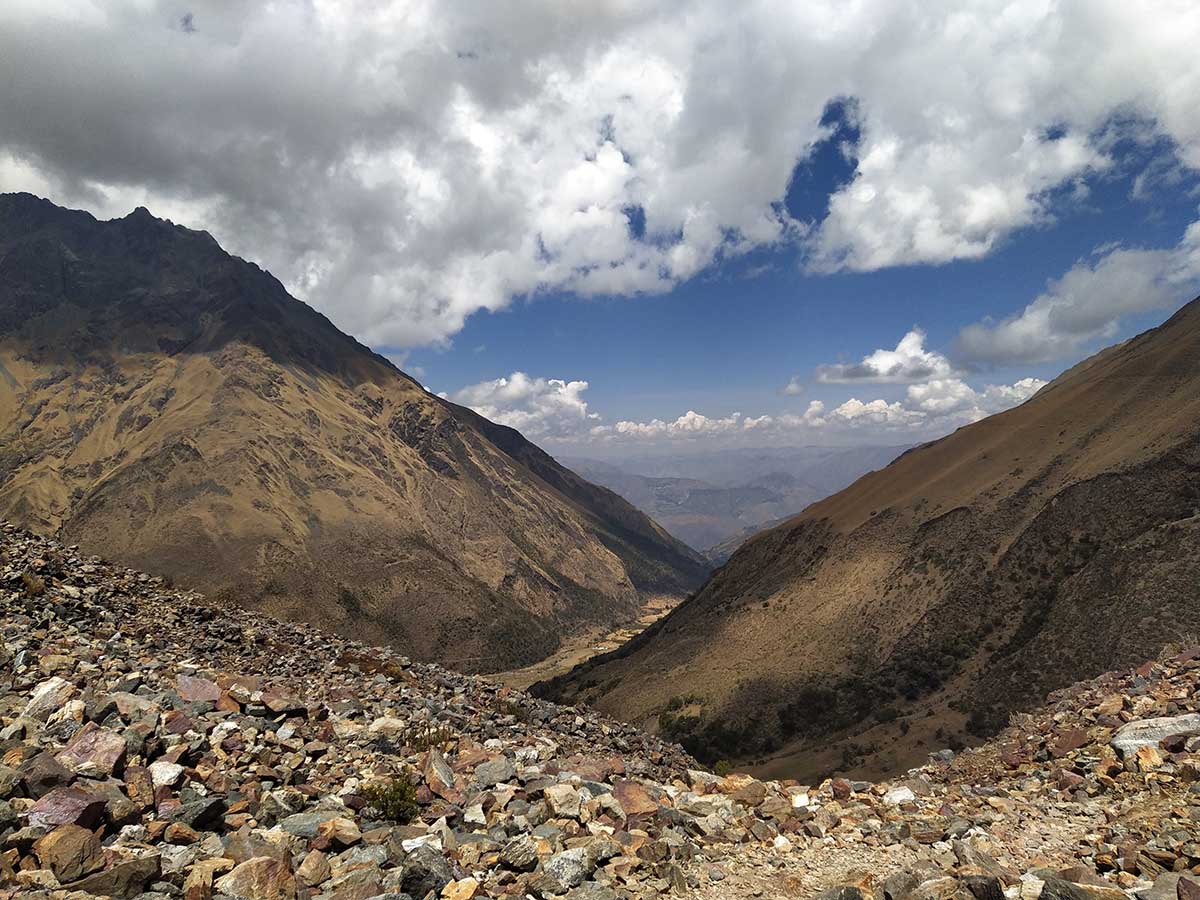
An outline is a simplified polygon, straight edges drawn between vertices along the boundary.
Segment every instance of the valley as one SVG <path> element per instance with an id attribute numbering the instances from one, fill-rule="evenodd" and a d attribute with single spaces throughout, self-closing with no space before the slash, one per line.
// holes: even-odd
<path id="1" fill-rule="evenodd" d="M 845 487 L 864 474 L 889 463 L 908 447 L 855 447 L 737 448 L 717 453 L 684 448 L 670 455 L 633 455 L 609 461 L 563 456 L 562 463 L 595 483 L 611 489 L 661 524 L 668 532 L 707 557 L 715 566 L 724 562 L 741 543 L 757 531 L 797 513 L 814 502 Z"/>
<path id="2" fill-rule="evenodd" d="M 636 619 L 608 629 L 593 629 L 574 634 L 565 639 L 563 646 L 553 654 L 527 667 L 505 672 L 493 673 L 489 677 L 505 685 L 523 690 L 538 682 L 563 675 L 596 656 L 613 651 L 632 639 L 666 615 L 678 605 L 680 598 L 667 595 L 649 597 Z"/>
<path id="3" fill-rule="evenodd" d="M 1200 547 L 1195 512 L 1200 499 L 1200 302 L 1192 302 L 1165 324 L 1081 362 L 1020 406 L 903 453 L 894 463 L 747 541 L 695 596 L 617 651 L 593 658 L 568 675 L 536 685 L 533 690 L 562 701 L 590 703 L 673 737 L 710 764 L 724 758 L 770 773 L 886 772 L 905 768 L 937 742 L 960 747 L 994 733 L 1016 712 L 1072 680 L 1132 662 L 1200 628 Z"/>

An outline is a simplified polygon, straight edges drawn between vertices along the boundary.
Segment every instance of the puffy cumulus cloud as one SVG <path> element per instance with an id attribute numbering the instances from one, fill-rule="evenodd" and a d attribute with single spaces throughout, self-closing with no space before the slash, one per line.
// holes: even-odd
<path id="1" fill-rule="evenodd" d="M 1055 190 L 1110 166 L 1110 145 L 1094 136 L 1116 111 L 1134 114 L 1170 140 L 1180 165 L 1200 167 L 1200 71 L 1193 52 L 1200 40 L 1200 7 L 1189 0 L 1131 4 L 1117 0 L 982 0 L 969 4 L 896 0 L 658 4 L 533 2 L 447 4 L 434 1 L 287 0 L 266 4 L 163 0 L 8 0 L 0 15 L 0 188 L 32 190 L 104 215 L 123 214 L 137 204 L 216 235 L 229 249 L 262 262 L 297 292 L 367 343 L 399 347 L 446 341 L 470 315 L 546 289 L 622 295 L 665 291 L 724 257 L 758 247 L 800 241 L 812 269 L 862 269 L 983 256 L 1011 231 L 1052 217 Z M 833 195 L 825 221 L 796 223 L 781 204 L 796 162 L 831 132 L 820 120 L 831 99 L 853 97 L 859 128 L 854 179 Z"/>
<path id="2" fill-rule="evenodd" d="M 853 92 L 860 100 L 862 131 L 854 180 L 832 198 L 829 215 L 814 238 L 810 265 L 817 270 L 869 270 L 895 265 L 977 258 L 989 253 L 1010 231 L 1051 219 L 1055 190 L 1110 167 L 1108 126 L 1116 110 L 1146 117 L 1176 142 L 1178 159 L 1193 169 L 1200 165 L 1200 123 L 1189 111 L 1200 88 L 1200 68 L 1187 58 L 1186 49 L 1200 32 L 1200 8 L 1185 0 L 1145 6 L 1111 0 L 1056 2 L 887 4 L 890 12 L 872 30 L 882 64 L 860 68 Z"/>
<path id="3" fill-rule="evenodd" d="M 964 408 L 975 403 L 979 396 L 977 392 L 964 382 L 958 379 L 938 379 L 919 384 L 910 385 L 907 391 L 907 400 L 916 409 L 925 413 L 942 414 Z"/>
<path id="4" fill-rule="evenodd" d="M 757 420 L 745 419 L 738 411 L 728 416 L 713 418 L 690 410 L 671 422 L 655 419 L 645 422 L 622 420 L 610 426 L 593 426 L 587 436 L 594 438 L 614 437 L 623 438 L 646 438 L 671 439 L 726 435 L 748 428 L 753 429 Z"/>
<path id="5" fill-rule="evenodd" d="M 901 433 L 930 437 L 1026 401 L 1047 382 L 1028 377 L 1011 385 L 989 385 L 977 391 L 959 379 L 941 379 L 908 386 L 904 400 L 889 401 L 879 398 L 864 401 L 853 397 L 832 408 L 819 400 L 811 400 L 803 412 L 746 416 L 739 412 L 714 417 L 692 410 L 674 419 L 624 420 L 604 425 L 581 397 L 588 382 L 530 378 L 522 372 L 462 389 L 449 397 L 487 417 L 553 443 L 608 442 L 670 442 L 704 440 L 716 443 L 766 439 L 811 439 L 823 435 L 863 432 L 870 434 Z"/>
<path id="6" fill-rule="evenodd" d="M 894 350 L 879 349 L 863 358 L 859 363 L 822 365 L 817 370 L 817 380 L 823 383 L 909 383 L 948 378 L 955 374 L 954 367 L 945 356 L 935 351 L 925 350 L 924 343 L 926 335 L 922 330 L 914 328 L 901 339 Z"/>
<path id="7" fill-rule="evenodd" d="M 1029 377 L 1017 381 L 1011 385 L 989 385 L 984 392 L 981 399 L 981 406 L 988 413 L 997 412 L 1022 403 L 1030 398 L 1049 383 L 1045 380 Z"/>
<path id="8" fill-rule="evenodd" d="M 447 397 L 455 402 L 468 407 L 494 422 L 514 428 L 531 438 L 569 437 L 583 432 L 601 417 L 588 411 L 588 405 L 583 396 L 588 387 L 588 381 L 533 378 L 522 372 L 515 372 L 508 376 L 468 386 Z"/>
<path id="9" fill-rule="evenodd" d="M 1028 377 L 1009 385 L 988 385 L 981 391 L 977 391 L 961 380 L 954 378 L 933 380 L 925 383 L 910 385 L 906 392 L 906 405 L 910 410 L 933 419 L 952 418 L 960 422 L 974 421 L 1024 402 L 1048 383 L 1044 380 Z"/>
<path id="10" fill-rule="evenodd" d="M 925 417 L 921 412 L 909 409 L 899 402 L 889 403 L 881 399 L 864 402 L 855 398 L 851 398 L 830 412 L 827 417 L 826 421 L 842 422 L 852 425 L 903 426 L 923 422 Z"/>
<path id="11" fill-rule="evenodd" d="M 1113 338 L 1123 316 L 1154 310 L 1173 308 L 1194 297 L 1200 289 L 1200 221 L 1190 226 L 1177 246 L 1166 250 L 1153 250 L 1109 247 L 1080 262 L 1055 281 L 1017 315 L 999 322 L 986 321 L 973 324 L 960 331 L 955 353 L 968 363 L 999 364 L 1042 362 L 1076 354 L 1088 341 Z"/>

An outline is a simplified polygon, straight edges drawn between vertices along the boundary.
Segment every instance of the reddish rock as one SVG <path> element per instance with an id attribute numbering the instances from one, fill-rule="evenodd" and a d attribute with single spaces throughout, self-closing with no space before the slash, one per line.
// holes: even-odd
<path id="1" fill-rule="evenodd" d="M 428 751 L 424 773 L 424 779 L 426 784 L 431 792 L 451 803 L 459 803 L 461 796 L 455 787 L 455 777 L 453 771 L 440 752 L 435 748 Z"/>
<path id="2" fill-rule="evenodd" d="M 627 816 L 650 815 L 658 811 L 659 805 L 644 787 L 634 782 L 624 780 L 614 783 L 612 791 Z"/>
<path id="3" fill-rule="evenodd" d="M 355 822 L 342 816 L 323 821 L 317 828 L 318 837 L 327 840 L 331 846 L 342 849 L 352 846 L 360 841 L 362 837 L 361 831 Z"/>
<path id="4" fill-rule="evenodd" d="M 39 799 L 29 811 L 28 818 L 31 825 L 53 828 L 67 824 L 74 824 L 86 828 L 95 827 L 102 819 L 106 803 L 103 797 L 76 787 L 64 787 L 55 789 Z"/>
<path id="5" fill-rule="evenodd" d="M 18 771 L 20 782 L 25 791 L 33 798 L 40 798 L 56 788 L 68 785 L 74 779 L 74 774 L 59 762 L 48 752 L 43 752 L 26 760 L 21 765 Z"/>
<path id="6" fill-rule="evenodd" d="M 853 792 L 850 782 L 846 779 L 842 778 L 834 778 L 831 783 L 831 790 L 835 798 L 839 800 L 845 800 L 849 799 Z"/>
<path id="7" fill-rule="evenodd" d="M 750 807 L 757 807 L 765 800 L 767 791 L 766 787 L 762 782 L 752 779 L 747 781 L 730 795 L 731 799 Z"/>
<path id="8" fill-rule="evenodd" d="M 77 774 L 89 776 L 106 776 L 120 773 L 127 750 L 126 742 L 120 734 L 90 722 L 75 734 L 64 750 L 55 757 L 58 762 Z"/>
<path id="9" fill-rule="evenodd" d="M 1060 790 L 1067 791 L 1073 791 L 1085 782 L 1084 778 L 1076 773 L 1064 770 L 1060 774 L 1057 783 Z"/>
<path id="10" fill-rule="evenodd" d="M 1019 748 L 1013 745 L 1000 748 L 999 757 L 1001 761 L 1007 768 L 1014 769 L 1019 768 L 1023 760 L 1023 756 Z"/>
<path id="11" fill-rule="evenodd" d="M 326 854 L 316 850 L 311 850 L 301 863 L 296 872 L 296 876 L 304 885 L 315 887 L 322 884 L 330 878 L 331 868 Z"/>
<path id="12" fill-rule="evenodd" d="M 193 866 L 184 882 L 184 900 L 210 900 L 213 894 L 213 886 L 214 878 L 218 875 L 230 871 L 234 864 L 232 860 L 221 858 L 215 858 L 199 861 Z"/>
<path id="13" fill-rule="evenodd" d="M 1074 751 L 1083 747 L 1090 741 L 1087 732 L 1080 728 L 1072 728 L 1064 731 L 1058 735 L 1051 748 L 1052 755 L 1059 759 Z"/>
<path id="14" fill-rule="evenodd" d="M 216 683 L 205 678 L 183 675 L 179 675 L 176 682 L 176 689 L 179 696 L 184 702 L 218 702 L 222 692 Z"/>
<path id="15" fill-rule="evenodd" d="M 143 766 L 132 766 L 125 768 L 124 779 L 126 787 L 126 793 L 133 802 L 143 809 L 148 809 L 154 806 L 154 789 L 149 769 Z"/>
<path id="16" fill-rule="evenodd" d="M 196 723 L 195 719 L 183 710 L 172 710 L 163 715 L 163 727 L 168 733 L 176 735 L 182 735 L 189 731 L 196 729 Z"/>
<path id="17" fill-rule="evenodd" d="M 200 836 L 194 829 L 183 823 L 175 822 L 168 825 L 164 832 L 164 840 L 168 843 L 181 846 L 191 845 L 199 840 Z"/>
<path id="18" fill-rule="evenodd" d="M 274 714 L 293 714 L 304 715 L 307 711 L 306 705 L 301 701 L 278 690 L 270 689 L 262 692 L 262 703 Z"/>

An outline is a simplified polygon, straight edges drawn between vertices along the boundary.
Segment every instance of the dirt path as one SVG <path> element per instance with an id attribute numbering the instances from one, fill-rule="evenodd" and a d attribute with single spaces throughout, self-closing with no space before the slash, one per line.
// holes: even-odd
<path id="1" fill-rule="evenodd" d="M 601 629 L 592 629 L 566 639 L 560 649 L 553 655 L 528 667 L 511 671 L 491 674 L 486 677 L 511 687 L 525 689 L 536 682 L 562 674 L 594 656 L 615 649 L 670 612 L 683 598 L 673 596 L 655 595 L 647 600 L 637 620 L 609 631 Z"/>

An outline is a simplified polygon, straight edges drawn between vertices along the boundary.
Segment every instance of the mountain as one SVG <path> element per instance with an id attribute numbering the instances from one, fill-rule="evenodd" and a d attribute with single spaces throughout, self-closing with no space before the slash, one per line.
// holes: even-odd
<path id="1" fill-rule="evenodd" d="M 502 669 L 535 661 L 553 651 L 567 628 L 628 620 L 648 593 L 683 594 L 701 582 L 704 561 L 620 498 L 579 478 L 515 432 L 432 395 L 384 359 L 338 330 L 257 266 L 226 254 L 209 235 L 173 225 L 142 210 L 106 223 L 26 194 L 0 195 L 0 516 L 44 530 L 130 565 L 147 565 L 220 600 L 307 622 L 469 669 Z"/>
<path id="2" fill-rule="evenodd" d="M 907 447 L 872 447 L 838 448 L 799 447 L 795 448 L 739 448 L 716 452 L 685 452 L 667 456 L 635 456 L 615 462 L 565 456 L 561 461 L 585 477 L 616 492 L 658 521 L 667 531 L 716 562 L 723 562 L 741 542 L 764 526 L 797 513 L 810 504 L 846 486 L 866 472 L 887 464 Z"/>
<path id="3" fill-rule="evenodd" d="M 608 464 L 573 458 L 564 462 L 583 476 L 614 491 L 654 518 L 670 533 L 692 547 L 702 551 L 731 537 L 753 530 L 772 517 L 770 512 L 782 505 L 791 507 L 790 512 L 795 512 L 822 496 L 816 489 L 801 483 L 791 483 L 784 491 L 758 484 L 723 487 L 696 479 L 672 477 L 651 477 L 628 472 Z"/>
<path id="4" fill-rule="evenodd" d="M 764 773 L 806 776 L 838 766 L 867 772 L 903 768 L 937 742 L 971 740 L 1003 726 L 1011 712 L 1038 702 L 1048 690 L 1155 654 L 1166 642 L 1200 632 L 1200 301 L 1194 301 L 1161 326 L 1098 354 L 1063 374 L 1026 403 L 905 453 L 892 464 L 747 541 L 692 599 L 619 650 L 538 689 L 554 697 L 586 701 L 665 731 L 701 757 L 758 760 Z"/>

